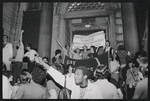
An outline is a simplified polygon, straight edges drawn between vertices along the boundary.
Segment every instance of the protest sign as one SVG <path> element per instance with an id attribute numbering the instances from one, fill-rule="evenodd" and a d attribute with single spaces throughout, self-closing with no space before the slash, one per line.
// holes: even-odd
<path id="1" fill-rule="evenodd" d="M 65 56 L 64 65 L 67 66 L 68 64 L 72 64 L 74 68 L 78 67 L 79 66 L 85 66 L 88 68 L 94 67 L 93 68 L 94 71 L 98 65 L 97 61 L 95 61 L 97 60 L 93 58 L 82 60 L 78 60 L 70 58 L 67 56 Z M 98 61 L 99 59 L 100 64 L 108 65 L 106 66 L 109 67 L 109 65 L 108 61 L 109 63 L 108 58 L 109 60 L 108 56 L 108 52 L 106 52 L 98 56 L 97 57 Z"/>
<path id="2" fill-rule="evenodd" d="M 94 47 L 105 46 L 105 35 L 104 31 L 100 31 L 86 36 L 82 35 L 74 35 L 73 42 L 73 47 L 71 48 L 75 49 L 78 48 L 82 49 L 82 48 L 85 44 L 89 49 L 91 45 L 96 46 Z"/>

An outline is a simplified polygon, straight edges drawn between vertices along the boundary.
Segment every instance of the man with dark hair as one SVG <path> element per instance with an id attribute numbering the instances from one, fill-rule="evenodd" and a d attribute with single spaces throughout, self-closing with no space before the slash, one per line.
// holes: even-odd
<path id="1" fill-rule="evenodd" d="M 66 77 L 66 88 L 70 90 L 71 90 L 72 94 L 71 92 L 71 99 L 103 99 L 102 93 L 96 85 L 91 83 L 88 79 L 88 69 L 84 66 L 78 66 L 76 69 L 74 77 L 70 78 Z M 41 64 L 46 70 L 47 68 L 47 73 L 51 75 L 57 83 L 58 83 L 63 86 L 64 86 L 65 78 L 65 76 L 61 73 L 56 70 L 51 66 L 50 66 L 43 62 L 41 58 L 36 58 L 36 62 Z"/>
<path id="2" fill-rule="evenodd" d="M 39 55 L 36 51 L 32 49 L 32 45 L 31 44 L 27 44 L 26 47 L 26 48 L 28 52 L 25 53 L 24 57 L 28 57 L 32 63 L 34 60 L 35 55 L 36 56 L 40 56 Z"/>
<path id="3" fill-rule="evenodd" d="M 26 48 L 28 52 L 25 53 L 24 57 L 28 57 L 29 61 L 28 62 L 28 69 L 31 74 L 33 67 L 34 69 L 35 64 L 34 60 L 35 62 L 34 58 L 35 60 L 35 56 L 39 56 L 39 55 L 36 51 L 32 49 L 32 45 L 31 44 L 27 44 L 26 47 Z"/>
<path id="4" fill-rule="evenodd" d="M 99 67 L 95 70 L 94 75 L 99 79 L 95 82 L 93 83 L 95 84 L 99 87 L 102 92 L 103 98 L 106 99 L 118 99 L 119 97 L 117 92 L 117 88 L 115 87 L 116 86 L 111 83 L 106 79 L 109 72 L 107 68 L 107 66 L 101 66 Z"/>
<path id="5" fill-rule="evenodd" d="M 19 86 L 18 90 L 14 98 L 15 99 L 44 99 L 45 97 L 45 88 L 42 86 L 45 81 L 46 77 L 46 71 L 40 66 L 42 65 L 36 65 L 35 69 L 34 67 L 32 73 L 31 72 L 32 77 L 32 80 L 30 81 L 31 82 L 20 86 Z"/>
<path id="6" fill-rule="evenodd" d="M 49 64 L 49 58 L 47 57 L 43 57 L 42 59 L 45 63 Z"/>
<path id="7" fill-rule="evenodd" d="M 144 78 L 144 79 L 138 82 L 136 86 L 134 94 L 132 98 L 133 99 L 148 99 L 148 59 L 149 58 L 145 57 L 141 59 L 140 62 L 140 69 L 143 74 Z"/>

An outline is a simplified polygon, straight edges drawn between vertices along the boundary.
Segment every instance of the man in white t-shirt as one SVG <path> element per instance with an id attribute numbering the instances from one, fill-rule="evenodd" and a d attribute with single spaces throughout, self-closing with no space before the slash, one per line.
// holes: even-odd
<path id="1" fill-rule="evenodd" d="M 3 55 L 2 53 L 3 58 L 1 59 L 3 59 L 3 63 L 6 67 L 7 70 L 11 70 L 10 64 L 11 66 L 11 60 L 13 57 L 13 50 L 12 43 L 9 43 L 8 40 L 8 36 L 7 35 L 3 35 L 3 52 L 2 50 Z"/>
<path id="2" fill-rule="evenodd" d="M 32 49 L 32 45 L 31 44 L 27 44 L 26 49 L 29 51 L 25 53 L 24 57 L 28 57 L 29 58 L 28 65 L 28 70 L 31 74 L 33 67 L 34 69 L 35 64 L 34 60 L 35 62 L 35 56 L 39 56 L 39 55 L 36 51 Z"/>
<path id="3" fill-rule="evenodd" d="M 103 98 L 106 99 L 119 99 L 117 88 L 105 78 L 107 78 L 107 73 L 109 72 L 107 68 L 106 70 L 107 66 L 103 66 L 102 68 L 100 67 L 97 68 L 94 73 L 94 76 L 98 78 L 98 80 L 93 83 L 95 84 L 101 89 L 98 89 L 102 91 Z"/>
<path id="4" fill-rule="evenodd" d="M 31 44 L 27 44 L 26 48 L 28 52 L 25 53 L 24 57 L 28 57 L 31 62 L 35 62 L 34 61 L 35 56 L 39 56 L 39 55 L 36 51 L 32 49 L 32 45 Z"/>

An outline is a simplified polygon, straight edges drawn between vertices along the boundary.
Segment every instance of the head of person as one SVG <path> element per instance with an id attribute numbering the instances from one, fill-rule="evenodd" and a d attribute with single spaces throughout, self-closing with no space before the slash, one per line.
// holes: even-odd
<path id="1" fill-rule="evenodd" d="M 110 45 L 110 41 L 108 40 L 106 40 L 105 45 L 107 47 L 111 46 Z"/>
<path id="2" fill-rule="evenodd" d="M 134 60 L 132 59 L 128 61 L 128 65 L 130 69 L 131 69 L 136 67 L 136 64 Z"/>
<path id="3" fill-rule="evenodd" d="M 6 71 L 8 72 L 3 72 L 4 75 L 8 78 L 9 82 L 12 82 L 13 80 L 13 76 L 11 71 Z"/>
<path id="4" fill-rule="evenodd" d="M 96 51 L 96 47 L 94 46 L 90 46 L 90 51 L 93 53 L 97 52 Z"/>
<path id="5" fill-rule="evenodd" d="M 56 58 L 54 56 L 52 59 L 52 64 L 56 63 Z"/>
<path id="6" fill-rule="evenodd" d="M 36 83 L 42 85 L 44 85 L 46 78 L 46 71 L 44 70 L 42 65 L 38 64 L 36 64 L 36 65 L 33 69 L 31 74 L 32 76 L 32 80 Z"/>
<path id="7" fill-rule="evenodd" d="M 72 64 L 68 64 L 67 67 L 68 73 L 73 73 L 73 69 Z"/>
<path id="8" fill-rule="evenodd" d="M 29 83 L 32 77 L 28 70 L 27 69 L 23 69 L 20 76 L 20 80 L 22 84 L 24 84 Z"/>
<path id="9" fill-rule="evenodd" d="M 114 52 L 111 58 L 112 58 L 112 61 L 115 60 L 119 62 L 120 64 L 120 60 L 118 54 L 115 52 Z"/>
<path id="10" fill-rule="evenodd" d="M 65 45 L 65 47 L 68 51 L 70 48 L 70 47 L 67 43 L 67 45 Z"/>
<path id="11" fill-rule="evenodd" d="M 85 44 L 83 47 L 83 50 L 87 50 L 88 48 Z"/>
<path id="12" fill-rule="evenodd" d="M 8 36 L 7 35 L 3 35 L 3 42 L 8 42 Z"/>
<path id="13" fill-rule="evenodd" d="M 80 49 L 78 47 L 77 49 L 76 47 L 75 52 L 79 54 L 80 53 Z"/>
<path id="14" fill-rule="evenodd" d="M 132 68 L 133 64 L 133 61 L 131 60 L 129 60 L 128 63 L 129 68 Z"/>
<path id="15" fill-rule="evenodd" d="M 31 44 L 27 44 L 26 46 L 26 50 L 28 50 L 28 51 L 32 49 L 32 45 Z"/>
<path id="16" fill-rule="evenodd" d="M 43 57 L 42 59 L 47 65 L 49 62 L 49 61 L 48 57 Z"/>
<path id="17" fill-rule="evenodd" d="M 59 54 L 61 54 L 61 50 L 59 49 L 58 48 L 55 52 L 55 56 Z"/>
<path id="18" fill-rule="evenodd" d="M 140 52 L 136 52 L 135 54 L 135 58 L 140 58 L 138 59 L 142 58 L 142 53 Z"/>
<path id="19" fill-rule="evenodd" d="M 124 45 L 119 45 L 118 48 L 118 50 L 125 50 L 125 49 Z"/>
<path id="20" fill-rule="evenodd" d="M 89 73 L 88 74 L 88 70 L 87 67 L 83 66 L 78 66 L 75 71 L 75 79 L 74 77 L 76 85 L 81 85 L 87 82 Z"/>
<path id="21" fill-rule="evenodd" d="M 141 72 L 142 72 L 144 76 L 148 76 L 148 58 L 146 57 L 142 57 L 140 61 L 140 65 L 139 68 Z"/>

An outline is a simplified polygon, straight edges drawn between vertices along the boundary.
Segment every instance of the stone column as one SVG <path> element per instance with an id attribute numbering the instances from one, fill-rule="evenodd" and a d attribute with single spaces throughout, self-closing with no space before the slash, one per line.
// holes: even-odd
<path id="1" fill-rule="evenodd" d="M 60 23 L 59 28 L 59 39 L 63 47 L 64 45 L 65 47 L 65 43 L 66 37 L 65 39 L 66 35 L 66 32 L 65 34 L 66 30 L 66 22 L 63 16 L 60 16 L 60 21 L 59 25 Z"/>
<path id="2" fill-rule="evenodd" d="M 123 27 L 124 41 L 125 45 L 125 49 L 128 50 L 133 54 L 134 54 L 138 51 L 140 51 L 139 38 L 137 26 L 136 17 L 134 9 L 135 9 L 134 6 L 134 4 L 132 3 L 122 3 L 122 13 Z"/>
<path id="3" fill-rule="evenodd" d="M 51 56 L 50 57 L 51 53 L 51 45 L 52 41 L 51 43 L 52 37 L 52 31 L 53 15 L 53 3 L 45 2 L 42 3 L 41 14 L 40 24 L 39 39 L 38 48 L 38 52 L 41 57 L 44 57 L 45 56 L 50 58 Z"/>

